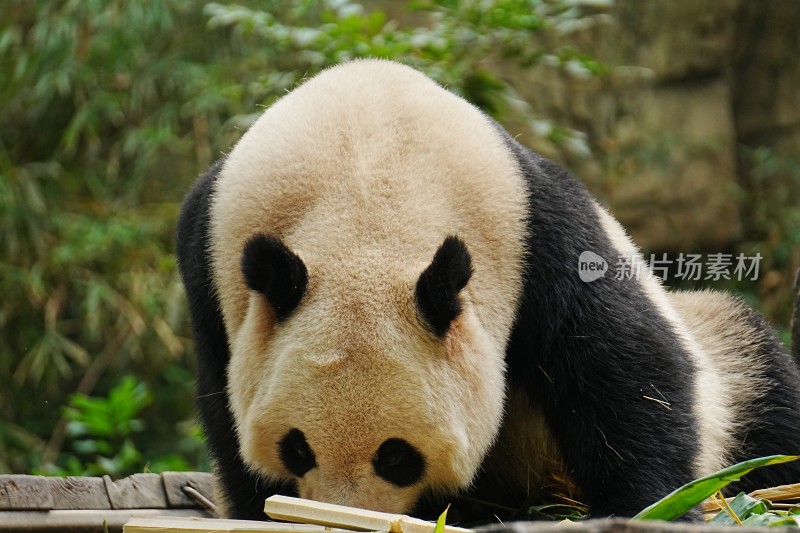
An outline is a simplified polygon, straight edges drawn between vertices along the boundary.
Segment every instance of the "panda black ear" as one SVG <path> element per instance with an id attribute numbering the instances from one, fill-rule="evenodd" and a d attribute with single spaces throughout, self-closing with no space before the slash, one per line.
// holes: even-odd
<path id="1" fill-rule="evenodd" d="M 439 337 L 443 337 L 449 329 L 451 322 L 461 313 L 461 304 L 458 298 L 459 291 L 465 287 L 473 272 L 471 257 L 464 242 L 455 236 L 448 236 L 435 254 L 432 262 L 422 273 L 417 283 L 415 292 L 417 305 L 421 314 L 429 328 Z"/>
<path id="2" fill-rule="evenodd" d="M 249 239 L 245 245 L 241 260 L 241 268 L 248 288 L 262 294 L 273 308 L 279 322 L 285 319 L 298 305 L 307 288 L 308 280 L 307 270 L 301 259 L 295 254 L 281 241 L 275 237 L 259 234 Z"/>

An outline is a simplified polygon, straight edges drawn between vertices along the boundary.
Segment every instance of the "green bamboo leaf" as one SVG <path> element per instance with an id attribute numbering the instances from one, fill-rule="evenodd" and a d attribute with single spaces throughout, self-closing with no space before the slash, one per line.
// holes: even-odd
<path id="1" fill-rule="evenodd" d="M 449 503 L 444 511 L 437 520 L 433 533 L 444 533 L 445 526 L 446 520 L 446 516 L 450 506 Z"/>
<path id="2" fill-rule="evenodd" d="M 730 483 L 738 480 L 744 475 L 757 468 L 797 460 L 800 456 L 788 455 L 774 455 L 745 461 L 716 472 L 710 475 L 691 482 L 679 488 L 657 502 L 649 506 L 633 517 L 633 519 L 644 520 L 659 520 L 672 521 L 684 514 L 713 494 Z"/>
<path id="3" fill-rule="evenodd" d="M 797 519 L 798 517 L 794 516 L 782 515 L 770 513 L 765 513 L 763 514 L 754 514 L 743 520 L 742 523 L 745 526 L 767 526 L 771 527 L 786 526 L 799 527 L 800 523 Z"/>
<path id="4" fill-rule="evenodd" d="M 739 493 L 729 504 L 730 510 L 723 508 L 714 518 L 711 522 L 726 525 L 737 525 L 737 521 L 730 515 L 731 510 L 741 522 L 753 515 L 759 515 L 768 511 L 768 504 L 761 500 L 752 497 L 744 493 Z"/>

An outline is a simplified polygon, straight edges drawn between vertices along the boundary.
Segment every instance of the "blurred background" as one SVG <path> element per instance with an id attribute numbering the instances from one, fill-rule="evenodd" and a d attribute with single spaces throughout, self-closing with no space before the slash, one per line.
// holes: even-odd
<path id="1" fill-rule="evenodd" d="M 226 4 L 192 0 L 3 0 L 0 23 L 0 473 L 23 473 L 120 476 L 144 471 L 209 469 L 193 408 L 193 351 L 185 302 L 174 256 L 176 218 L 182 197 L 199 174 L 231 147 L 262 110 L 306 77 L 331 64 L 368 55 L 395 59 L 415 66 L 492 115 L 528 145 L 571 168 L 628 229 L 645 253 L 761 254 L 758 280 L 666 283 L 688 288 L 705 286 L 736 291 L 769 317 L 787 344 L 794 274 L 800 259 L 800 3 L 778 0 L 556 0 L 267 1 Z"/>

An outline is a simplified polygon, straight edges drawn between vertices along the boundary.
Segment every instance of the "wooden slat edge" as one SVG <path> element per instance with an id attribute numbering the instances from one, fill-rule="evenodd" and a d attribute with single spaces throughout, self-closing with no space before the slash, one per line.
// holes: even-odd
<path id="1" fill-rule="evenodd" d="M 0 475 L 0 511 L 27 510 L 47 510 L 52 509 L 54 505 L 49 478 L 41 476 L 19 475 L 12 474 L 8 475 Z"/>
<path id="2" fill-rule="evenodd" d="M 50 491 L 53 501 L 53 510 L 108 510 L 112 508 L 104 481 L 98 477 L 89 477 L 70 476 L 66 477 L 46 477 L 50 485 Z"/>
<path id="3" fill-rule="evenodd" d="M 192 509 L 172 510 L 156 509 L 139 509 L 135 510 L 63 510 L 41 511 L 0 511 L 0 532 L 17 533 L 31 530 L 61 532 L 65 530 L 73 531 L 77 530 L 96 531 L 102 531 L 104 521 L 109 531 L 121 531 L 124 524 L 134 516 L 149 515 L 157 515 L 165 512 L 187 516 L 208 516 L 208 512 Z"/>
<path id="4" fill-rule="evenodd" d="M 112 509 L 164 509 L 168 507 L 163 480 L 159 474 L 141 473 L 143 474 L 134 474 L 128 477 L 114 481 L 108 476 L 102 476 Z"/>
<path id="5" fill-rule="evenodd" d="M 199 504 L 188 496 L 183 490 L 184 485 L 188 485 L 196 490 L 208 499 L 212 499 L 213 493 L 213 475 L 209 473 L 187 472 L 163 472 L 161 476 L 167 501 L 168 508 L 197 508 Z"/>

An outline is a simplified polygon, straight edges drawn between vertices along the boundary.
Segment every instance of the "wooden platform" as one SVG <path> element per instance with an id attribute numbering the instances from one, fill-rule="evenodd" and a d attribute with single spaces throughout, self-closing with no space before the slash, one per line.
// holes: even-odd
<path id="1" fill-rule="evenodd" d="M 214 517 L 209 505 L 212 495 L 212 475 L 207 473 L 190 473 L 168 472 L 161 474 L 138 474 L 116 481 L 108 477 L 52 477 L 17 475 L 0 475 L 0 532 L 46 532 L 103 533 L 105 524 L 109 533 L 121 532 L 124 524 L 133 516 L 169 515 L 184 516 Z"/>
<path id="2" fill-rule="evenodd" d="M 634 521 L 622 518 L 612 519 L 595 519 L 578 522 L 512 522 L 502 525 L 496 525 L 478 529 L 475 533 L 798 533 L 798 528 L 782 527 L 738 527 L 713 524 L 653 521 Z"/>
<path id="3" fill-rule="evenodd" d="M 161 474 L 139 474 L 113 482 L 109 477 L 97 478 L 78 477 L 66 478 L 13 475 L 0 475 L 0 532 L 40 533 L 83 533 L 122 532 L 122 527 L 132 517 L 172 517 L 189 516 L 213 519 L 213 513 L 206 507 L 212 496 L 212 477 L 206 473 L 165 473 Z M 514 522 L 477 528 L 475 533 L 730 533 L 751 533 L 764 532 L 763 528 L 735 528 L 712 525 L 658 522 L 635 522 L 625 519 L 611 519 L 576 522 Z M 770 533 L 797 533 L 797 528 L 769 528 Z M 222 526 L 232 521 L 214 522 Z M 298 532 L 302 532 L 304 526 L 295 526 Z"/>

